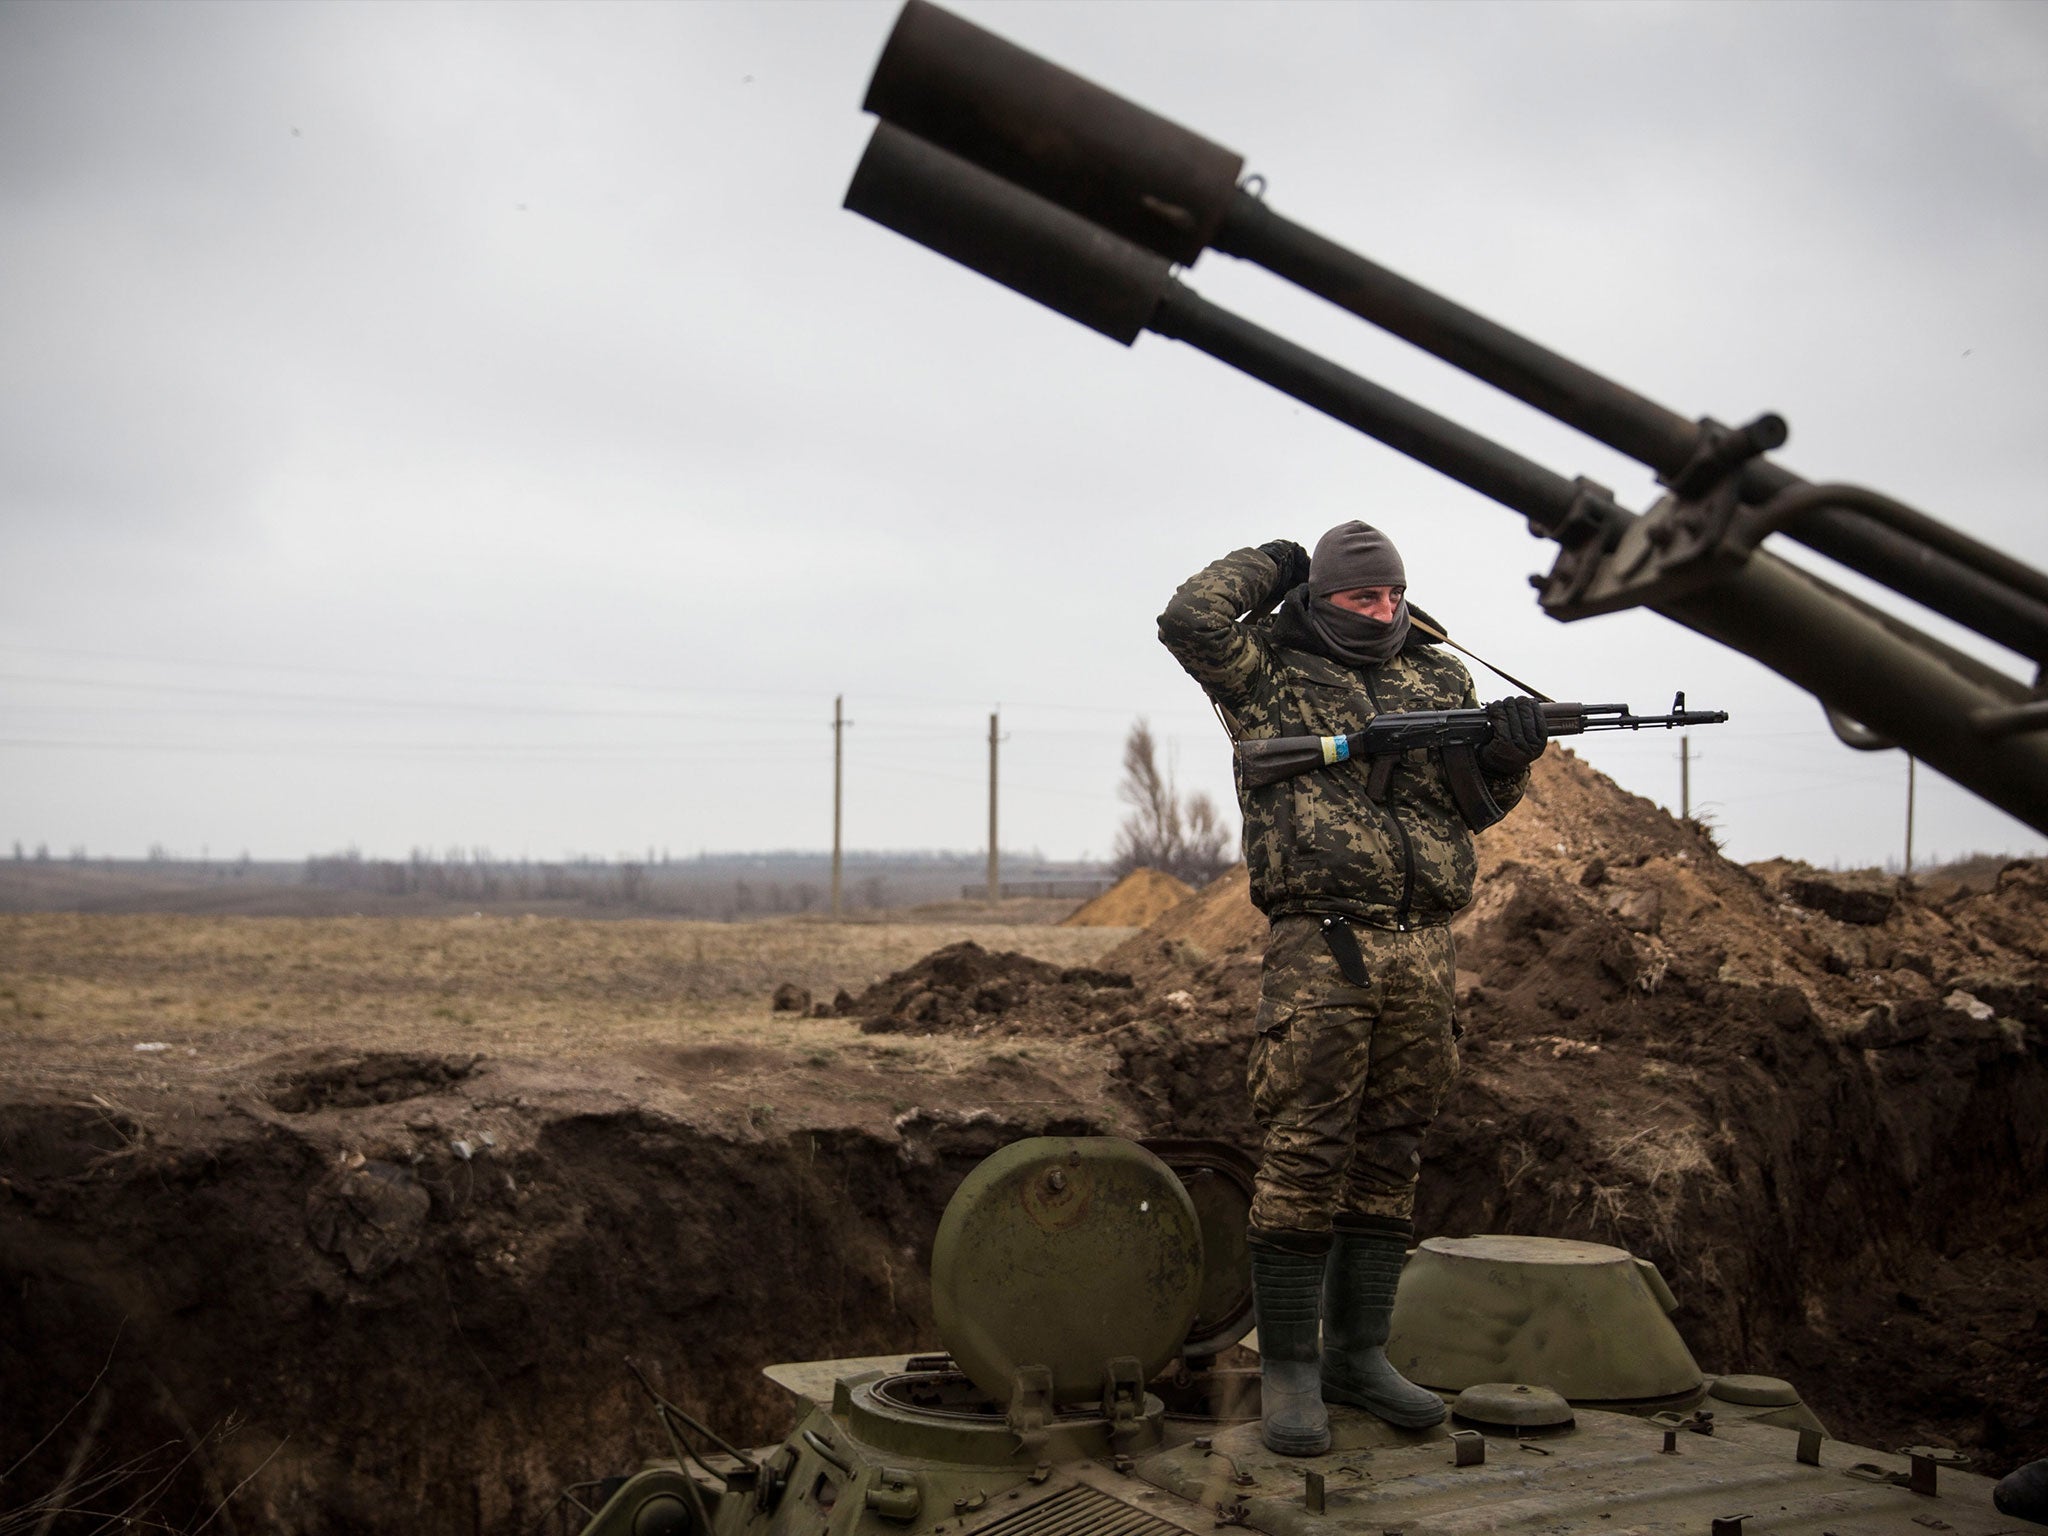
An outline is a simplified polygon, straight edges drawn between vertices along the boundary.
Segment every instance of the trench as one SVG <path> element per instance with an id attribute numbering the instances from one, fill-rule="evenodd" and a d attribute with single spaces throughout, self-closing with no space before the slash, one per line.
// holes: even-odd
<path id="1" fill-rule="evenodd" d="M 945 1199 L 980 1158 L 1018 1136 L 1142 1128 L 1242 1135 L 1233 1033 L 1133 1036 L 1098 1114 L 933 1116 L 883 1132 L 841 1128 L 738 1135 L 645 1108 L 525 1108 L 529 1134 L 500 1155 L 341 1166 L 333 1105 L 307 1115 L 226 1115 L 202 1135 L 168 1136 L 81 1106 L 17 1104 L 0 1111 L 0 1372 L 11 1385 L 0 1465 L 20 1463 L 0 1490 L 17 1507 L 56 1488 L 90 1429 L 84 1464 L 98 1504 L 147 1497 L 154 1518 L 232 1530 L 525 1530 L 563 1490 L 667 1451 L 625 1364 L 630 1358 L 682 1406 L 744 1444 L 780 1437 L 787 1405 L 758 1372 L 771 1361 L 880 1353 L 935 1345 L 924 1264 Z M 1702 989 L 1683 1052 L 1669 1039 L 1609 1040 L 1609 1051 L 1698 1066 L 1699 1111 L 1722 1131 L 1708 1167 L 1604 1201 L 1590 1192 L 1619 1186 L 1554 1074 L 1495 1071 L 1507 1040 L 1484 1040 L 1432 1137 L 1419 1224 L 1426 1231 L 1524 1230 L 1621 1242 L 1659 1263 L 1681 1296 L 1680 1327 L 1707 1368 L 1790 1375 L 1839 1435 L 1889 1445 L 1920 1434 L 1967 1445 L 1990 1471 L 2048 1450 L 2036 1421 L 2048 1262 L 2041 1170 L 2048 1153 L 2048 1054 L 1994 1049 L 1956 1020 L 1881 1051 L 1843 1045 L 1782 992 Z"/>

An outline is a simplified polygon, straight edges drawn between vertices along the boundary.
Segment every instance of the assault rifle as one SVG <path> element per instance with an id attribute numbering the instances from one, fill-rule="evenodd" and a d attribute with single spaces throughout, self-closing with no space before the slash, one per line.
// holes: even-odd
<path id="1" fill-rule="evenodd" d="M 1247 787 L 1262 787 L 1310 771 L 1354 759 L 1371 761 L 1367 790 L 1376 800 L 1383 796 L 1399 755 L 1416 748 L 1439 750 L 1454 800 L 1465 821 L 1476 831 L 1498 822 L 1505 814 L 1493 798 L 1477 761 L 1477 753 L 1494 735 L 1486 708 L 1462 708 L 1379 714 L 1361 731 L 1335 736 L 1293 736 L 1239 741 L 1235 751 L 1243 780 Z M 1542 703 L 1538 706 L 1550 737 L 1613 730 L 1668 729 L 1724 723 L 1729 717 L 1725 711 L 1687 711 L 1680 691 L 1669 714 L 1637 717 L 1626 704 Z"/>

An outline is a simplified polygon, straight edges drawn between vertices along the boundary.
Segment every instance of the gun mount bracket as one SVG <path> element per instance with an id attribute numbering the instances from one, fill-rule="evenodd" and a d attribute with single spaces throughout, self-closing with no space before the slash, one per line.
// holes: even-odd
<path id="1" fill-rule="evenodd" d="M 1102 1415 L 1109 1421 L 1109 1431 L 1112 1443 L 1120 1444 L 1141 1430 L 1144 1422 L 1145 1381 L 1142 1363 L 1135 1357 L 1121 1356 L 1106 1361 L 1101 1402 Z"/>
<path id="2" fill-rule="evenodd" d="M 1531 575 L 1530 584 L 1539 592 L 1539 600 L 1546 609 L 1578 600 L 1599 570 L 1605 557 L 1615 549 L 1633 520 L 1615 501 L 1610 489 L 1581 476 L 1574 483 L 1575 494 L 1563 517 L 1549 525 L 1530 519 L 1531 535 L 1553 539 L 1560 545 L 1560 552 L 1549 575 Z"/>
<path id="3" fill-rule="evenodd" d="M 1581 511 L 1585 493 L 1551 534 L 1565 544 L 1549 577 L 1536 580 L 1540 605 L 1553 617 L 1566 621 L 1664 601 L 1713 583 L 1747 561 L 1755 543 L 1743 536 L 1742 472 L 1753 459 L 1786 440 L 1784 420 L 1767 414 L 1738 430 L 1707 419 L 1699 424 L 1699 446 L 1685 468 L 1669 479 L 1670 492 L 1648 512 L 1632 520 L 1615 507 L 1599 541 L 1584 537 L 1576 547 L 1565 539 L 1592 510 Z"/>
<path id="4" fill-rule="evenodd" d="M 1022 1365 L 1016 1369 L 1006 1415 L 1007 1428 L 1017 1437 L 1019 1451 L 1042 1449 L 1049 1439 L 1048 1426 L 1052 1413 L 1052 1373 L 1048 1367 L 1037 1365 Z"/>
<path id="5" fill-rule="evenodd" d="M 1696 501 L 1710 496 L 1721 487 L 1739 480 L 1749 462 L 1784 445 L 1789 438 L 1789 427 L 1781 416 L 1766 412 L 1740 428 L 1730 428 L 1712 418 L 1702 418 L 1698 423 L 1699 435 L 1692 456 L 1679 472 L 1662 480 L 1679 499 Z"/>
<path id="6" fill-rule="evenodd" d="M 755 1508 L 762 1514 L 772 1514 L 778 1506 L 787 1490 L 798 1459 L 796 1452 L 786 1444 L 761 1465 L 759 1481 L 754 1491 Z"/>

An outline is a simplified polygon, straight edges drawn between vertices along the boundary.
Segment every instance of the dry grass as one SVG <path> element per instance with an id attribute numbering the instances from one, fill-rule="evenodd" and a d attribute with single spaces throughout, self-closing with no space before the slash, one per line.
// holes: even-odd
<path id="1" fill-rule="evenodd" d="M 1690 1179 L 1713 1174 L 1712 1158 L 1696 1124 L 1651 1125 L 1607 1140 L 1600 1149 L 1610 1167 L 1624 1176 L 1625 1183 L 1598 1192 L 1609 1197 L 1606 1214 L 1617 1232 L 1629 1226 L 1649 1232 L 1667 1253 L 1675 1248 L 1677 1215 Z"/>
<path id="2" fill-rule="evenodd" d="M 1646 1127 L 1615 1139 L 1602 1149 L 1609 1162 L 1629 1174 L 1648 1191 L 1671 1193 L 1691 1175 L 1710 1172 L 1713 1166 L 1709 1152 L 1696 1124 Z"/>
<path id="3" fill-rule="evenodd" d="M 772 921 L 750 924 L 514 918 L 216 918 L 152 915 L 0 914 L 0 1064 L 26 1077 L 83 1082 L 110 1068 L 122 1081 L 176 1068 L 225 1073 L 280 1050 L 325 1046 L 580 1059 L 644 1044 L 755 1044 L 812 1053 L 842 1050 L 861 1039 L 846 1022 L 770 1013 L 769 993 L 787 980 L 828 1001 L 841 986 L 852 992 L 946 944 L 965 939 L 1062 964 L 1091 963 L 1129 930 L 997 924 Z M 168 1051 L 137 1054 L 135 1044 L 161 1042 Z M 922 1041 L 899 1048 L 910 1055 L 940 1044 Z"/>

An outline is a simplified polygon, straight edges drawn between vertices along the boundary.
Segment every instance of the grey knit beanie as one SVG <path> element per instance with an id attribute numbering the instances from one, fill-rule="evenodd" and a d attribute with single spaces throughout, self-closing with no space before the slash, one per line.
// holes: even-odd
<path id="1" fill-rule="evenodd" d="M 1318 543 L 1311 558 L 1308 587 L 1311 598 L 1372 586 L 1406 587 L 1405 569 L 1400 554 L 1385 534 L 1361 521 L 1353 521 L 1331 528 Z"/>

